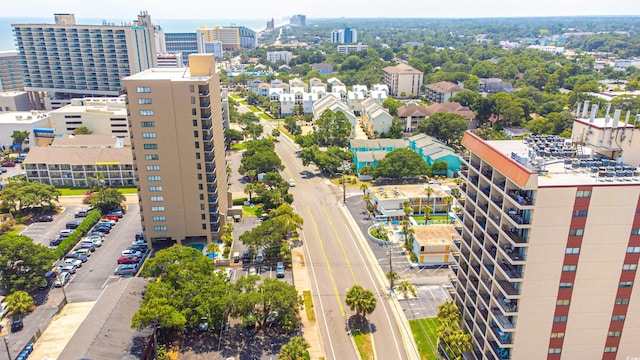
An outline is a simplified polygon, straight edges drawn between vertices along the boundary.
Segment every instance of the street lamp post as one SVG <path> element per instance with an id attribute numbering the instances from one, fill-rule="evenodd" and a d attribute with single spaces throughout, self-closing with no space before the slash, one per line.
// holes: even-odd
<path id="1" fill-rule="evenodd" d="M 7 353 L 9 360 L 13 360 L 12 359 L 9 348 L 8 343 L 6 337 L 7 336 L 3 337 L 4 342 Z"/>

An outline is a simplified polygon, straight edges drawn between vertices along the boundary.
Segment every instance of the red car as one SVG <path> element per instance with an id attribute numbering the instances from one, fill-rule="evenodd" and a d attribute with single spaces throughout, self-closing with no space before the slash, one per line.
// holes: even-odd
<path id="1" fill-rule="evenodd" d="M 101 220 L 114 220 L 116 222 L 120 221 L 119 220 L 118 216 L 112 215 L 104 215 L 106 216 L 102 216 Z"/>
<path id="2" fill-rule="evenodd" d="M 131 264 L 138 263 L 139 260 L 138 257 L 134 256 L 121 256 L 117 261 L 118 264 Z"/>
<path id="3" fill-rule="evenodd" d="M 15 167 L 15 162 L 9 161 L 5 162 L 2 166 L 7 167 Z"/>

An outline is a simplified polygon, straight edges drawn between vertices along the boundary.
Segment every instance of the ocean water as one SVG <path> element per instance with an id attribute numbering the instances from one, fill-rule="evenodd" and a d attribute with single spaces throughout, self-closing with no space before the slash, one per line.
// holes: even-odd
<path id="1" fill-rule="evenodd" d="M 156 19 L 152 17 L 153 23 L 162 27 L 165 32 L 195 32 L 196 29 L 203 25 L 210 27 L 217 25 L 223 26 L 230 25 L 237 25 L 247 27 L 256 31 L 263 30 L 266 28 L 266 22 L 270 19 L 167 19 Z M 35 24 L 39 23 L 54 24 L 53 14 L 50 18 L 36 18 L 32 17 L 18 18 L 12 18 L 0 17 L 0 51 L 5 50 L 16 50 L 11 24 Z M 76 18 L 76 23 L 84 25 L 99 25 L 103 23 L 103 19 L 91 18 Z M 107 22 L 116 24 L 129 23 L 136 17 L 120 19 L 106 19 Z M 275 19 L 276 26 L 280 26 L 289 22 L 285 19 Z"/>

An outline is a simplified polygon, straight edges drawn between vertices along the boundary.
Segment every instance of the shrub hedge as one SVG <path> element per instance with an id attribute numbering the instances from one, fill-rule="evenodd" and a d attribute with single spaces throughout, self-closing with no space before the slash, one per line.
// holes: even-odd
<path id="1" fill-rule="evenodd" d="M 80 240 L 100 219 L 102 215 L 99 209 L 92 209 L 89 213 L 71 235 L 61 242 L 54 251 L 54 255 L 55 254 L 59 260 L 70 251 Z"/>

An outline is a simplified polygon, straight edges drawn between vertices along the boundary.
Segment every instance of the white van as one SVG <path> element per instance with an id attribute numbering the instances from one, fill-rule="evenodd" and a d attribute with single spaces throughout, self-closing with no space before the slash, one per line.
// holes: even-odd
<path id="1" fill-rule="evenodd" d="M 234 252 L 233 257 L 233 262 L 235 263 L 239 263 L 240 259 L 240 253 L 238 252 Z"/>

